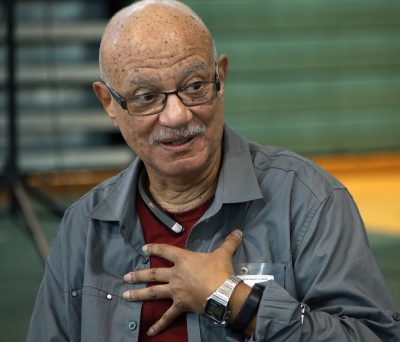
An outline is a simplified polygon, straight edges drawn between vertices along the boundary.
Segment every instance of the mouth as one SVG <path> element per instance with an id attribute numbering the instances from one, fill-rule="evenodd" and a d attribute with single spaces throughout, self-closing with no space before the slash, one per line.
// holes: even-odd
<path id="1" fill-rule="evenodd" d="M 173 139 L 165 141 L 163 141 L 160 143 L 166 146 L 178 146 L 186 144 L 193 140 L 195 137 L 196 136 L 192 136 L 190 137 L 177 139 Z"/>

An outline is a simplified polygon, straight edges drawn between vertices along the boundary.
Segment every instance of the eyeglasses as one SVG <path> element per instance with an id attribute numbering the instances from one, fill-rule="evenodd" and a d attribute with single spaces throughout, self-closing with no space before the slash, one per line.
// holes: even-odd
<path id="1" fill-rule="evenodd" d="M 159 113 L 164 110 L 168 95 L 175 94 L 185 106 L 190 107 L 197 106 L 206 103 L 215 99 L 220 88 L 220 82 L 217 65 L 215 76 L 213 81 L 198 81 L 188 84 L 181 88 L 174 91 L 166 92 L 149 92 L 124 98 L 115 91 L 107 82 L 103 81 L 110 93 L 120 106 L 122 109 L 127 110 L 130 115 L 137 116 L 145 116 Z"/>

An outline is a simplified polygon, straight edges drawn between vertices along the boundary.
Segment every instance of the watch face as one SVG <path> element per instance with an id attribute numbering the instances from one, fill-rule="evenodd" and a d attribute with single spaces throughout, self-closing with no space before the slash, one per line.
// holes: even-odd
<path id="1" fill-rule="evenodd" d="M 224 319 L 225 314 L 226 310 L 226 306 L 212 299 L 209 299 L 206 304 L 204 311 L 206 315 L 221 324 Z"/>

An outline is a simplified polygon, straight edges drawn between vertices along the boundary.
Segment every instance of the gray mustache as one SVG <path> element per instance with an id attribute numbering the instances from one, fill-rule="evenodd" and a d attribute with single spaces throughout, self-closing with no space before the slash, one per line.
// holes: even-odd
<path id="1" fill-rule="evenodd" d="M 167 139 L 184 139 L 196 136 L 197 135 L 204 135 L 206 132 L 206 126 L 201 123 L 194 123 L 187 126 L 182 127 L 178 128 L 170 128 L 166 127 L 161 129 L 157 131 L 152 134 L 149 140 L 150 144 L 156 144 L 162 142 Z"/>

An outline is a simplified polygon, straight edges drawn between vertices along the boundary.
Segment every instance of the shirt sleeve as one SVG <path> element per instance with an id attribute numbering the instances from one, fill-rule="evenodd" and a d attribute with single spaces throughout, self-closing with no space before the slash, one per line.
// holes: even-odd
<path id="1" fill-rule="evenodd" d="M 69 337 L 67 323 L 67 315 L 63 276 L 62 251 L 60 237 L 61 234 L 59 230 L 58 236 L 53 240 L 46 264 L 43 278 L 37 296 L 31 320 L 27 338 L 27 342 L 48 341 L 72 341 Z"/>
<path id="2" fill-rule="evenodd" d="M 369 248 L 366 232 L 356 206 L 346 189 L 333 190 L 327 199 L 314 209 L 315 214 L 304 229 L 305 233 L 296 258 L 293 263 L 297 295 L 294 299 L 288 292 L 274 281 L 265 282 L 265 289 L 258 312 L 256 330 L 251 340 L 262 341 L 310 341 L 400 341 L 400 332 L 399 317 L 379 269 Z"/>

